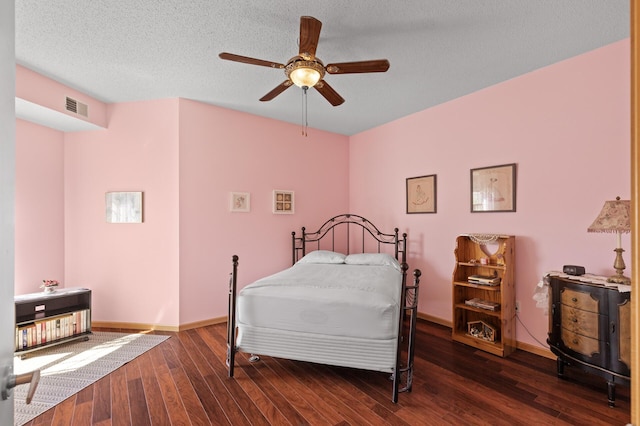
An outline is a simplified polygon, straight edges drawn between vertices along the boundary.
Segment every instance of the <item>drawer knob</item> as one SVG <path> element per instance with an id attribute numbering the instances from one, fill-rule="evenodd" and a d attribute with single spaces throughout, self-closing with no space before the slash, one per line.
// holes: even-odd
<path id="1" fill-rule="evenodd" d="M 570 300 L 572 300 L 572 302 L 576 303 L 578 300 L 576 297 L 574 297 Z"/>
<path id="2" fill-rule="evenodd" d="M 571 320 L 572 322 L 577 323 L 578 321 L 579 320 L 575 317 L 574 316 Z"/>
<path id="3" fill-rule="evenodd" d="M 577 339 L 573 339 L 572 343 L 574 344 L 578 344 L 578 340 Z"/>

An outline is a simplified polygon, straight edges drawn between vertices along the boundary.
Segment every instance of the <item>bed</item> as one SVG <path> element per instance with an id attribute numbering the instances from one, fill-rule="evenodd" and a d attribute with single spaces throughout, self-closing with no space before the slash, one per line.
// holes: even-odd
<path id="1" fill-rule="evenodd" d="M 228 348 L 227 355 L 229 377 L 233 377 L 236 352 L 250 353 L 252 360 L 259 360 L 259 355 L 352 368 L 391 373 L 392 383 L 392 402 L 397 402 L 399 392 L 412 391 L 413 361 L 420 270 L 414 270 L 412 285 L 407 284 L 408 266 L 406 262 L 407 234 L 400 236 L 397 228 L 391 233 L 384 233 L 364 217 L 352 214 L 344 214 L 328 219 L 317 231 L 309 232 L 303 227 L 300 235 L 292 232 L 292 267 L 258 280 L 237 291 L 238 256 L 233 256 L 229 292 Z"/>

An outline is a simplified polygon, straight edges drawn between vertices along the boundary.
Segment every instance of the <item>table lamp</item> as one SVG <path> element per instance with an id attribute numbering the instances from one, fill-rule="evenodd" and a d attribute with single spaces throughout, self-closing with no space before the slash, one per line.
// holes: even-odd
<path id="1" fill-rule="evenodd" d="M 611 233 L 615 232 L 617 235 L 617 247 L 614 251 L 616 252 L 616 257 L 613 265 L 616 271 L 616 275 L 612 276 L 607 279 L 608 282 L 630 285 L 630 278 L 623 275 L 625 264 L 622 255 L 624 251 L 621 246 L 621 233 L 629 233 L 631 228 L 630 225 L 630 200 L 622 200 L 616 196 L 616 200 L 606 201 L 599 215 L 588 229 L 588 232 L 604 232 Z"/>

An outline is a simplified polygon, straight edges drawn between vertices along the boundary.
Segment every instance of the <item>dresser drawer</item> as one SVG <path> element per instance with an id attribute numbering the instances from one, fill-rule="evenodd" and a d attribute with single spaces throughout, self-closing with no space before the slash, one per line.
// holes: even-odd
<path id="1" fill-rule="evenodd" d="M 591 293 L 587 292 L 572 290 L 574 289 L 564 288 L 561 293 L 561 303 L 564 305 L 583 310 L 597 313 L 599 312 L 598 307 L 599 302 L 592 297 Z"/>
<path id="2" fill-rule="evenodd" d="M 571 307 L 563 304 L 561 308 L 562 327 L 574 333 L 587 337 L 598 340 L 599 336 L 599 316 L 596 312 L 591 312 Z"/>
<path id="3" fill-rule="evenodd" d="M 562 341 L 565 347 L 588 357 L 592 357 L 597 354 L 599 354 L 600 342 L 596 339 L 586 337 L 563 328 L 562 331 Z"/>

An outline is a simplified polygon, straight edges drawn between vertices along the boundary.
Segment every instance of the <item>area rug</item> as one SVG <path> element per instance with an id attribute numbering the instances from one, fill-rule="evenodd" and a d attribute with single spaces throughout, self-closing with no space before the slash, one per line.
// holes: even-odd
<path id="1" fill-rule="evenodd" d="M 87 341 L 75 341 L 26 354 L 24 358 L 14 357 L 14 374 L 21 374 L 37 369 L 41 369 L 41 379 L 31 404 L 27 405 L 25 401 L 28 390 L 28 384 L 17 386 L 14 391 L 14 425 L 22 425 L 103 377 L 149 350 L 168 338 L 170 336 L 142 334 L 132 334 L 108 332 L 93 332 Z"/>

